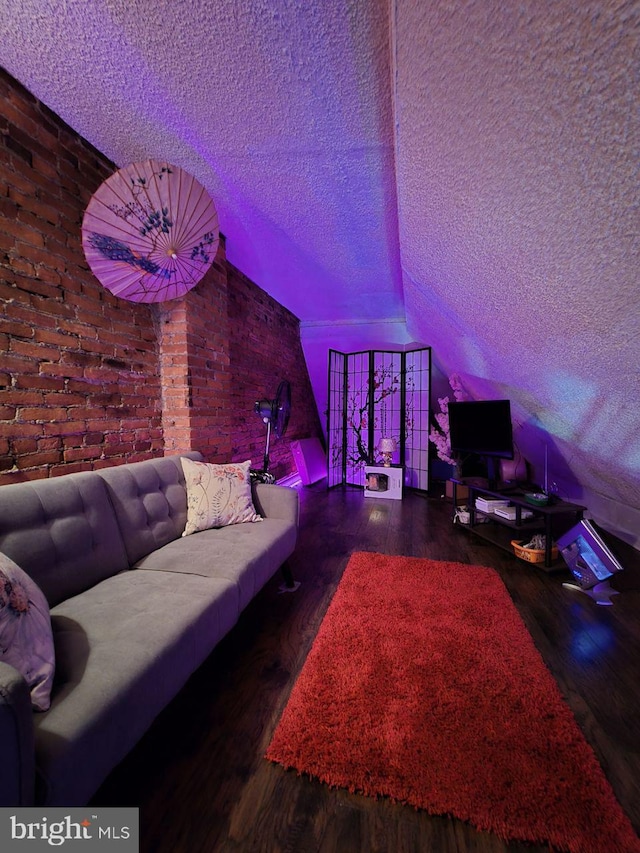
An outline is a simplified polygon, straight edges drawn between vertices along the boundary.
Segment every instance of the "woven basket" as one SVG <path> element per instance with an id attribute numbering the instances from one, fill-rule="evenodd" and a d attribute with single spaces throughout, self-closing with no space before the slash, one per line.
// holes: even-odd
<path id="1" fill-rule="evenodd" d="M 518 558 L 531 563 L 540 563 L 545 561 L 545 549 L 531 549 L 522 547 L 522 541 L 510 540 L 515 554 Z M 552 547 L 551 553 L 552 561 L 558 558 L 558 549 L 554 544 Z"/>

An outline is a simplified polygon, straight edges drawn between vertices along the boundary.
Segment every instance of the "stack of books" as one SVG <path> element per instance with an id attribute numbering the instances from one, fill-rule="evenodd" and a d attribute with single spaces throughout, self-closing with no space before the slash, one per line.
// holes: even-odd
<path id="1" fill-rule="evenodd" d="M 475 501 L 475 508 L 485 513 L 495 513 L 500 508 L 504 508 L 509 505 L 509 501 L 495 498 L 477 497 Z"/>

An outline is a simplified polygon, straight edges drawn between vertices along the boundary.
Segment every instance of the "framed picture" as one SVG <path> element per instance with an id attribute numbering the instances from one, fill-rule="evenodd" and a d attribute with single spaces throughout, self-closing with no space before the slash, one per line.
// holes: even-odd
<path id="1" fill-rule="evenodd" d="M 589 589 L 607 580 L 615 573 L 623 570 L 622 566 L 615 557 L 590 521 L 582 520 L 557 540 L 558 549 L 573 575 L 576 584 L 583 589 Z"/>

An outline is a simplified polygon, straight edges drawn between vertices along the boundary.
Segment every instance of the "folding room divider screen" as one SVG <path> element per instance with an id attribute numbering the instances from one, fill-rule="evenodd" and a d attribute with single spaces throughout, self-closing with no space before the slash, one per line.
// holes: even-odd
<path id="1" fill-rule="evenodd" d="M 379 463 L 378 445 L 381 437 L 396 439 L 398 448 L 393 461 L 404 468 L 404 486 L 427 491 L 429 482 L 429 450 L 431 347 L 404 352 L 373 350 L 345 354 L 335 350 L 329 350 L 327 431 L 328 451 L 328 487 L 344 484 L 364 486 L 365 466 Z"/>

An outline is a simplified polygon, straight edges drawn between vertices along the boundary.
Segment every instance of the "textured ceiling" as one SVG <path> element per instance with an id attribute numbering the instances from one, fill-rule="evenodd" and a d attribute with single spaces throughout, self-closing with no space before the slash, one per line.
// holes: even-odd
<path id="1" fill-rule="evenodd" d="M 3 67 L 119 166 L 151 157 L 166 159 L 186 169 L 208 188 L 217 206 L 230 260 L 302 319 L 305 350 L 322 411 L 328 346 L 349 349 L 415 342 L 430 344 L 444 372 L 458 372 L 473 395 L 512 398 L 519 446 L 538 468 L 547 447 L 552 477 L 628 530 L 640 514 L 640 319 L 638 173 L 640 146 L 640 0 L 522 0 L 516 4 L 492 0 L 381 1 L 353 0 L 301 3 L 289 0 L 1 0 L 0 49 Z"/>
<path id="2" fill-rule="evenodd" d="M 269 0 L 225 3 L 217 0 L 50 0 L 4 0 L 8 11 L 1 23 L 3 64 L 14 76 L 119 166 L 149 157 L 166 158 L 187 170 L 208 188 L 218 207 L 229 259 L 303 320 L 370 319 L 377 316 L 404 318 L 398 256 L 387 7 L 385 3 L 298 3 Z"/>

